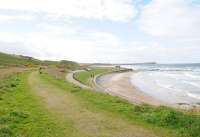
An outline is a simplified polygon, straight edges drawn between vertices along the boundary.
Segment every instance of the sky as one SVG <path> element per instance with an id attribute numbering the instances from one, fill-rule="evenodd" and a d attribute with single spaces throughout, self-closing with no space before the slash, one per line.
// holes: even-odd
<path id="1" fill-rule="evenodd" d="M 191 63 L 200 62 L 200 0 L 0 0 L 0 51 L 13 54 L 20 54 L 34 57 L 40 59 L 47 60 L 70 60 L 85 63 L 129 63 L 148 62 L 171 63 Z"/>

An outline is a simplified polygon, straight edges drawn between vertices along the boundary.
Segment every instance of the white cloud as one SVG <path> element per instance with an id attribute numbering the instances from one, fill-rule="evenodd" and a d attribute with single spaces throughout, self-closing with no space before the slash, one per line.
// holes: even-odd
<path id="1" fill-rule="evenodd" d="M 1 27 L 0 36 L 0 51 L 31 56 L 43 59 L 51 59 L 56 60 L 65 59 L 83 62 L 117 62 L 115 63 L 156 61 L 161 62 L 186 62 L 199 61 L 200 59 L 199 53 L 200 49 L 199 45 L 200 37 L 200 12 L 199 7 L 192 5 L 190 0 L 154 0 L 145 6 L 139 18 L 139 24 L 141 29 L 146 33 L 157 37 L 149 37 L 138 32 L 136 26 L 132 27 L 131 25 L 123 23 L 116 24 L 112 26 L 112 22 L 107 21 L 126 21 L 135 16 L 137 12 L 131 1 L 133 0 L 55 0 L 26 0 L 0 0 L 0 10 L 2 11 L 0 14 L 0 22 L 3 22 Z M 98 22 L 91 20 L 91 28 L 88 24 L 85 25 L 84 19 L 88 19 L 107 20 L 102 22 Z M 6 23 L 19 20 L 28 21 L 30 22 L 18 22 L 14 24 Z M 81 17 L 77 20 L 74 20 L 70 17 Z M 132 34 L 127 30 L 133 30 Z M 112 27 L 107 30 L 104 30 L 108 27 Z M 32 20 L 34 16 L 36 20 Z M 169 38 L 177 38 L 175 39 L 167 39 Z M 134 42 L 130 42 L 133 40 L 137 40 Z M 119 34 L 120 30 L 123 32 Z M 159 37 L 164 38 L 164 39 L 157 38 Z"/>
<path id="2" fill-rule="evenodd" d="M 34 16 L 28 15 L 23 15 L 25 14 L 21 15 L 23 14 L 19 15 L 21 14 L 16 15 L 12 15 L 0 14 L 0 22 L 11 22 L 21 20 L 25 21 L 29 21 L 33 20 Z"/>
<path id="3" fill-rule="evenodd" d="M 89 30 L 82 28 L 76 29 L 78 28 L 70 25 L 71 27 L 66 25 L 62 26 L 57 26 L 41 24 L 37 26 L 43 31 L 38 32 L 22 33 L 21 34 L 13 32 L 9 32 L 5 33 L 1 32 L 0 35 L 0 50 L 12 53 L 19 54 L 23 54 L 35 57 L 42 59 L 50 59 L 57 60 L 64 59 L 73 60 L 81 62 L 91 62 L 106 61 L 104 62 L 111 60 L 108 57 L 113 50 L 118 48 L 121 44 L 119 38 L 112 33 L 99 31 Z M 68 27 L 69 29 L 71 31 L 68 31 Z"/>
<path id="4" fill-rule="evenodd" d="M 152 0 L 152 2 L 144 7 L 139 21 L 140 28 L 146 33 L 155 36 L 169 38 L 199 38 L 200 36 L 200 26 L 199 28 L 200 22 L 200 7 L 194 4 L 192 4 L 192 0 Z"/>
<path id="5" fill-rule="evenodd" d="M 135 16 L 137 12 L 134 6 L 133 5 L 131 0 L 0 0 L 0 9 L 11 10 L 29 11 L 34 12 L 44 12 L 50 15 L 60 16 L 79 17 L 97 19 L 102 20 L 107 19 L 105 20 L 118 21 L 125 21 Z"/>
<path id="6" fill-rule="evenodd" d="M 112 63 L 143 62 L 152 61 L 168 63 L 183 62 L 198 62 L 200 59 L 199 55 L 200 47 L 196 45 L 199 43 L 195 42 L 182 45 L 179 41 L 174 44 L 182 46 L 168 46 L 162 43 L 154 41 L 136 41 L 129 43 L 126 45 L 122 42 L 120 38 L 113 34 L 108 32 L 95 31 L 82 29 L 76 30 L 73 33 L 69 32 L 65 28 L 65 32 L 61 31 L 61 32 L 56 29 L 49 29 L 42 32 L 36 32 L 20 34 L 16 33 L 0 33 L 0 51 L 4 51 L 10 53 L 21 54 L 36 57 L 42 59 L 49 59 L 56 60 L 65 59 L 72 60 L 80 62 L 108 62 Z M 56 28 L 56 26 L 49 26 L 49 28 Z M 74 29 L 72 27 L 70 30 Z M 66 34 L 70 33 L 71 35 Z"/>
<path id="7" fill-rule="evenodd" d="M 123 62 L 121 63 L 128 62 L 155 62 L 153 61 L 160 63 L 184 63 L 195 62 L 199 62 L 200 58 L 199 56 L 200 46 L 194 43 L 194 44 L 189 43 L 189 45 L 184 43 L 175 43 L 176 47 L 172 46 L 168 46 L 162 43 L 153 41 L 134 41 L 124 48 L 125 47 L 120 47 L 122 48 L 118 50 L 119 55 L 118 60 L 119 58 L 118 62 Z M 175 42 L 170 42 L 173 43 Z M 117 53 L 116 51 L 115 54 Z"/>

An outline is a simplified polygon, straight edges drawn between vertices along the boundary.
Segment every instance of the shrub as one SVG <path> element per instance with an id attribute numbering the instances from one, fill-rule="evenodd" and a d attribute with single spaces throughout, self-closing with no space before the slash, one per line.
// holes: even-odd
<path id="1" fill-rule="evenodd" d="M 13 134 L 10 128 L 4 127 L 2 128 L 0 128 L 0 137 L 11 137 Z"/>

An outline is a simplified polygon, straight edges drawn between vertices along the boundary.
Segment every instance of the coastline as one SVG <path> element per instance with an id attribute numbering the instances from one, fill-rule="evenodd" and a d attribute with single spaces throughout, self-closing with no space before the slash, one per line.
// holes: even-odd
<path id="1" fill-rule="evenodd" d="M 95 81 L 98 88 L 112 95 L 121 97 L 122 98 L 127 100 L 132 103 L 136 103 L 138 104 L 145 103 L 157 106 L 163 105 L 167 106 L 171 106 L 172 105 L 168 103 L 155 98 L 141 91 L 135 86 L 130 82 L 130 75 L 131 75 L 138 72 L 135 71 L 130 71 L 132 72 L 114 72 L 101 75 L 96 77 Z"/>
<path id="2" fill-rule="evenodd" d="M 199 112 L 200 110 L 200 105 L 196 104 L 178 103 L 171 103 L 163 101 L 150 95 L 146 93 L 145 93 L 132 84 L 130 80 L 130 75 L 136 74 L 138 72 L 136 71 L 131 71 L 127 72 L 113 72 L 100 75 L 95 78 L 96 88 L 114 96 L 117 96 L 127 100 L 131 103 L 141 104 L 144 103 L 156 106 L 167 106 L 172 107 L 183 110 L 190 110 Z"/>

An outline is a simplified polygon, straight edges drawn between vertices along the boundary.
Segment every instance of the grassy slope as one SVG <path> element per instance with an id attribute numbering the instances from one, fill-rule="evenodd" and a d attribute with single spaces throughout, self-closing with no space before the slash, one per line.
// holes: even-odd
<path id="1" fill-rule="evenodd" d="M 123 119 L 118 116 L 114 115 L 110 113 L 108 114 L 101 110 L 94 107 L 88 107 L 87 101 L 72 93 L 67 90 L 67 92 L 58 86 L 53 84 L 46 79 L 42 75 L 40 79 L 40 74 L 33 72 L 29 78 L 31 87 L 33 87 L 34 91 L 37 95 L 41 96 L 45 106 L 52 112 L 57 114 L 60 118 L 59 122 L 61 121 L 65 123 L 70 123 L 71 127 L 77 131 L 73 135 L 77 137 L 104 137 L 119 136 L 123 137 L 127 135 L 134 137 L 156 137 L 151 131 L 140 128 Z M 69 137 L 69 132 L 68 135 Z"/>
<path id="2" fill-rule="evenodd" d="M 70 91 L 78 96 L 87 102 L 88 107 L 96 108 L 107 111 L 125 118 L 134 123 L 140 124 L 149 128 L 152 128 L 157 130 L 157 128 L 162 129 L 167 129 L 166 130 L 171 132 L 174 136 L 187 137 L 200 137 L 200 120 L 199 116 L 193 114 L 180 112 L 174 109 L 166 107 L 160 106 L 162 107 L 155 107 L 147 105 L 134 105 L 130 104 L 127 102 L 116 97 L 113 97 L 109 95 L 102 93 L 92 92 L 88 90 L 82 90 L 68 83 L 66 85 L 66 82 L 62 80 L 56 80 L 49 76 L 45 75 L 43 75 L 43 79 L 45 79 L 54 84 L 68 91 Z M 163 133 L 163 130 L 159 130 L 159 131 Z M 86 77 L 88 76 L 87 74 Z"/>
<path id="3" fill-rule="evenodd" d="M 27 84 L 27 78 L 29 74 L 27 73 L 19 73 L 21 74 L 16 74 L 5 79 L 0 81 L 0 133 L 0 137 L 13 137 L 17 136 L 42 137 L 59 137 L 67 135 L 65 134 L 71 132 L 70 125 L 64 124 L 61 122 L 58 123 L 58 117 L 48 112 L 48 110 L 44 108 L 40 99 L 33 95 L 31 90 L 30 89 Z"/>
<path id="4" fill-rule="evenodd" d="M 30 57 L 27 56 L 13 55 L 0 52 L 0 66 L 31 66 L 29 67 L 41 65 L 56 66 L 60 68 L 67 69 L 74 69 L 80 66 L 75 62 L 65 60 L 59 61 L 43 61 Z"/>
<path id="5" fill-rule="evenodd" d="M 20 56 L 12 55 L 4 53 L 1 53 L 0 51 L 0 65 L 14 65 L 18 66 L 23 65 L 29 65 L 27 64 L 37 65 L 41 63 L 41 61 L 35 59 L 30 57 Z"/>
<path id="6" fill-rule="evenodd" d="M 92 78 L 91 75 L 95 75 L 93 76 L 103 73 L 108 72 L 114 69 L 112 68 L 102 68 L 98 67 L 100 68 L 96 68 L 92 70 L 88 71 L 84 71 L 75 73 L 74 78 L 82 83 L 86 84 L 87 85 L 91 85 L 92 84 L 91 79 Z"/>
<path id="7" fill-rule="evenodd" d="M 27 79 L 30 78 L 29 73 L 22 73 L 20 74 L 14 75 L 1 82 L 1 87 L 0 116 L 0 137 L 17 137 L 21 136 L 34 137 L 62 137 L 66 136 L 75 137 L 89 137 L 88 130 L 94 134 L 94 136 L 110 136 L 114 133 L 119 132 L 117 128 L 121 123 L 116 124 L 115 122 L 120 121 L 117 117 L 113 116 L 113 117 L 108 116 L 103 113 L 96 112 L 95 108 L 89 109 L 93 111 L 88 110 L 88 105 L 84 102 L 80 103 L 77 95 L 74 99 L 75 94 L 70 93 L 72 92 L 67 92 L 58 86 L 50 83 L 47 75 L 41 75 L 42 80 L 36 75 L 31 79 L 28 80 L 34 80 L 36 77 L 37 85 L 33 82 L 33 86 L 40 89 L 41 87 L 45 88 L 45 93 L 48 89 L 50 93 L 54 93 L 49 96 L 55 101 L 55 104 L 53 103 L 53 109 L 52 107 L 48 108 L 43 98 L 36 96 L 36 91 L 28 86 Z M 97 133 L 95 128 L 98 124 L 100 129 L 99 128 Z M 58 96 L 62 97 L 56 101 L 54 97 L 59 97 Z M 108 127 L 107 120 L 112 120 Z M 123 133 L 127 133 L 128 131 L 122 129 Z M 66 96 L 70 97 L 70 98 L 62 100 Z M 144 135 L 146 136 L 148 132 L 144 131 Z M 44 95 L 42 90 L 37 90 Z M 74 127 L 77 123 L 80 127 Z M 65 104 L 65 100 L 69 104 L 67 105 Z M 130 129 L 129 125 L 128 127 L 124 129 Z M 50 101 L 49 98 L 45 101 Z M 132 129 L 129 131 L 133 133 Z M 114 127 L 110 126 L 114 124 Z M 79 101 L 74 104 L 74 102 Z M 54 106 L 55 105 L 59 105 L 60 106 Z M 75 106 L 78 105 L 78 108 Z M 67 110 L 65 114 L 66 108 Z M 88 112 L 88 114 L 84 115 Z M 98 118 L 95 120 L 94 118 Z M 87 129 L 83 130 L 80 129 Z"/>

